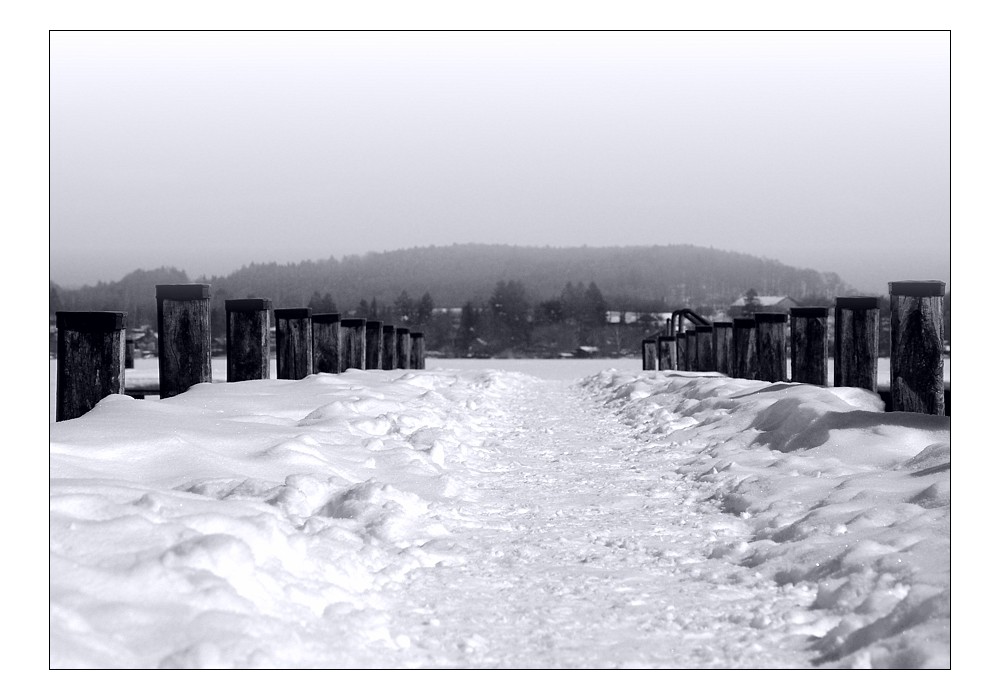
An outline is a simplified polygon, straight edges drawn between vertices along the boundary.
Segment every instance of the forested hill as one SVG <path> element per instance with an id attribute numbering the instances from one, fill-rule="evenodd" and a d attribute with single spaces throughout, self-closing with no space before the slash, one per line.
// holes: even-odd
<path id="1" fill-rule="evenodd" d="M 54 287 L 52 307 L 70 310 L 121 309 L 137 322 L 155 313 L 155 283 L 208 282 L 214 299 L 260 296 L 270 298 L 276 307 L 307 306 L 316 294 L 329 295 L 341 311 L 350 312 L 362 299 L 390 303 L 405 290 L 414 300 L 428 292 L 438 308 L 486 303 L 500 280 L 518 280 L 533 303 L 558 296 L 567 283 L 597 284 L 611 308 L 650 311 L 681 307 L 726 306 L 751 287 L 761 295 L 789 295 L 797 299 L 831 298 L 852 292 L 836 274 L 792 267 L 776 261 L 738 253 L 688 245 L 567 248 L 466 244 L 440 247 L 433 246 L 288 264 L 253 263 L 225 276 L 189 280 L 184 272 L 169 268 L 131 273 L 119 282 L 101 284 L 70 291 Z"/>

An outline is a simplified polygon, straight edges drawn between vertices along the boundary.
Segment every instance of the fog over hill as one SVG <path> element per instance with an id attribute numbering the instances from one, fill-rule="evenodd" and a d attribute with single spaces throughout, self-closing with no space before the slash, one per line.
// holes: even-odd
<path id="1" fill-rule="evenodd" d="M 137 321 L 155 315 L 155 284 L 197 282 L 210 283 L 214 300 L 259 296 L 271 299 L 276 307 L 308 305 L 314 294 L 329 295 L 341 311 L 350 312 L 363 300 L 390 303 L 405 291 L 415 300 L 428 292 L 438 307 L 458 307 L 468 302 L 484 305 L 500 280 L 518 280 L 532 301 L 537 302 L 558 296 L 567 283 L 597 284 L 611 308 L 651 310 L 705 306 L 726 307 L 750 287 L 762 295 L 789 295 L 801 301 L 827 299 L 854 292 L 837 274 L 793 267 L 770 259 L 692 245 L 557 248 L 502 245 L 458 244 L 449 246 L 431 246 L 286 264 L 253 262 L 228 275 L 194 279 L 171 267 L 152 271 L 137 270 L 118 281 L 72 290 L 60 288 L 54 279 L 53 307 L 69 310 L 121 309 Z"/>

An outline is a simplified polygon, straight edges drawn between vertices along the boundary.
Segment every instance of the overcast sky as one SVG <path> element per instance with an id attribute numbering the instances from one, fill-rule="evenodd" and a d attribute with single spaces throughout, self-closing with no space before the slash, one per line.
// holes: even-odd
<path id="1" fill-rule="evenodd" d="M 800 267 L 835 272 L 860 290 L 884 294 L 891 279 L 949 280 L 949 36 L 947 32 L 470 32 L 137 32 L 52 32 L 51 37 L 51 280 L 66 286 L 116 280 L 136 268 L 179 267 L 192 277 L 228 273 L 250 262 L 292 262 L 417 246 L 472 242 L 564 246 L 636 245 L 686 243 L 755 254 Z"/>

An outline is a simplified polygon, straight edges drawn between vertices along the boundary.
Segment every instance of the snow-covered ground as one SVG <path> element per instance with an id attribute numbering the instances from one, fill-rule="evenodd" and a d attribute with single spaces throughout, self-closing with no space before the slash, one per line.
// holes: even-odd
<path id="1" fill-rule="evenodd" d="M 882 411 L 877 396 L 858 390 L 736 380 L 712 374 L 640 372 L 634 361 L 567 360 L 528 362 L 429 361 L 427 371 L 352 371 L 303 379 L 204 384 L 163 402 L 110 396 L 84 417 L 50 425 L 50 662 L 53 667 L 706 668 L 943 667 L 951 664 L 950 419 Z"/>

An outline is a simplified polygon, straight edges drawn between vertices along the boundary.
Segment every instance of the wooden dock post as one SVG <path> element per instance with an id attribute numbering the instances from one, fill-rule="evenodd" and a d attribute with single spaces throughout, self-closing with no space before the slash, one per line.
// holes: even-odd
<path id="1" fill-rule="evenodd" d="M 418 331 L 410 333 L 411 343 L 411 368 L 421 370 L 425 369 L 425 337 L 423 332 Z"/>
<path id="2" fill-rule="evenodd" d="M 270 379 L 270 348 L 269 337 L 271 300 L 262 298 L 248 298 L 225 300 L 226 320 L 227 382 Z"/>
<path id="3" fill-rule="evenodd" d="M 735 318 L 733 322 L 733 376 L 737 378 L 750 379 L 757 379 L 756 342 L 756 324 L 752 318 Z"/>
<path id="4" fill-rule="evenodd" d="M 56 422 L 81 417 L 107 395 L 124 393 L 125 334 L 125 312 L 56 312 L 57 340 L 56 403 Z"/>
<path id="5" fill-rule="evenodd" d="M 366 320 L 361 317 L 341 320 L 341 345 L 342 361 L 341 365 L 343 370 L 351 368 L 366 369 Z"/>
<path id="6" fill-rule="evenodd" d="M 341 317 L 339 313 L 320 313 L 312 315 L 313 347 L 313 372 L 318 373 L 341 373 L 340 333 Z"/>
<path id="7" fill-rule="evenodd" d="M 834 387 L 858 387 L 874 392 L 878 392 L 878 372 L 877 368 L 880 324 L 878 298 L 873 296 L 857 296 L 853 297 L 837 297 L 835 301 L 834 318 L 835 341 L 834 346 Z"/>
<path id="8" fill-rule="evenodd" d="M 411 369 L 411 346 L 409 329 L 405 327 L 396 327 L 395 331 L 396 337 L 396 367 L 400 369 Z"/>
<path id="9" fill-rule="evenodd" d="M 712 342 L 712 325 L 696 325 L 695 329 L 696 361 L 695 369 L 698 371 L 707 372 L 715 371 L 715 366 Z"/>
<path id="10" fill-rule="evenodd" d="M 382 370 L 393 370 L 397 368 L 396 350 L 397 348 L 395 327 L 392 325 L 383 325 L 382 354 Z"/>
<path id="11" fill-rule="evenodd" d="M 126 336 L 125 345 L 124 368 L 129 369 L 134 368 L 135 347 L 135 343 L 134 339 Z"/>
<path id="12" fill-rule="evenodd" d="M 676 335 L 676 339 L 677 369 L 681 371 L 686 371 L 689 369 L 688 362 L 688 356 L 686 335 L 687 335 L 686 331 L 680 330 Z"/>
<path id="13" fill-rule="evenodd" d="M 945 293 L 945 282 L 933 280 L 929 281 L 897 281 L 889 283 L 890 307 L 890 369 L 892 410 L 946 416 L 943 368 L 944 346 L 943 298 Z"/>
<path id="14" fill-rule="evenodd" d="M 195 384 L 212 381 L 211 358 L 210 284 L 178 284 L 174 285 L 156 285 L 158 345 L 159 392 L 161 400 L 182 393 Z"/>
<path id="15" fill-rule="evenodd" d="M 658 365 L 660 370 L 672 370 L 676 369 L 676 337 L 671 334 L 657 336 L 657 357 Z"/>
<path id="16" fill-rule="evenodd" d="M 657 370 L 656 341 L 652 338 L 644 338 L 642 341 L 642 367 L 643 371 Z"/>
<path id="17" fill-rule="evenodd" d="M 313 372 L 313 341 L 311 309 L 306 307 L 274 309 L 276 333 L 276 362 L 278 379 L 297 380 L 307 376 Z"/>
<path id="18" fill-rule="evenodd" d="M 686 353 L 686 371 L 698 371 L 698 358 L 697 327 L 691 327 L 685 335 Z"/>
<path id="19" fill-rule="evenodd" d="M 733 321 L 718 321 L 713 323 L 712 349 L 716 371 L 731 377 L 733 373 Z"/>
<path id="20" fill-rule="evenodd" d="M 366 356 L 365 363 L 366 369 L 382 369 L 382 350 L 383 322 L 368 320 L 365 324 L 366 346 Z"/>
<path id="21" fill-rule="evenodd" d="M 754 313 L 754 319 L 756 326 L 756 350 L 758 379 L 771 382 L 786 382 L 786 333 L 788 317 L 786 313 L 762 312 Z"/>
<path id="22" fill-rule="evenodd" d="M 825 387 L 828 383 L 828 316 L 829 310 L 825 307 L 792 307 L 790 311 L 791 343 L 791 381 L 812 384 Z"/>

